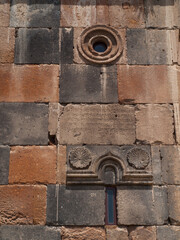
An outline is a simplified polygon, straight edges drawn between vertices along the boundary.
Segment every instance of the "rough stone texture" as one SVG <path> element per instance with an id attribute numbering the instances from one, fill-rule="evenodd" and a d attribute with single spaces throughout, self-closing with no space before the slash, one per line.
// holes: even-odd
<path id="1" fill-rule="evenodd" d="M 166 240 L 164 239 L 173 240 L 179 240 L 180 238 L 180 227 L 172 226 L 158 226 L 157 229 L 157 240 Z"/>
<path id="2" fill-rule="evenodd" d="M 30 66 L 31 65 L 20 66 L 7 64 L 0 66 L 0 101 L 3 102 L 59 102 L 59 67 L 54 65 L 48 66 L 50 65 Z"/>
<path id="3" fill-rule="evenodd" d="M 61 112 L 59 119 L 59 134 L 58 139 L 60 144 L 117 144 L 117 145 L 124 144 L 133 144 L 135 140 L 135 128 L 134 107 L 130 106 L 123 106 L 115 104 L 103 105 L 72 105 L 70 104 L 65 107 L 62 107 Z"/>
<path id="4" fill-rule="evenodd" d="M 173 104 L 174 110 L 174 115 L 175 129 L 175 133 L 176 141 L 179 145 L 180 143 L 180 108 L 179 103 L 175 103 Z"/>
<path id="5" fill-rule="evenodd" d="M 73 43 L 74 29 L 72 28 L 61 28 L 60 31 L 59 35 L 60 43 L 60 52 L 61 50 L 60 58 L 60 62 L 63 64 L 72 64 L 73 62 Z M 62 66 L 62 70 L 63 68 L 65 66 Z"/>
<path id="6" fill-rule="evenodd" d="M 77 103 L 92 103 L 96 102 L 111 103 L 113 102 L 118 103 L 117 77 L 117 71 L 116 66 L 106 67 L 99 67 L 87 65 L 63 65 L 61 70 L 60 87 L 60 103 L 68 103 L 72 102 Z"/>
<path id="7" fill-rule="evenodd" d="M 129 240 L 128 236 L 128 232 L 126 228 L 113 227 L 108 226 L 107 228 L 106 226 L 106 240 Z"/>
<path id="8" fill-rule="evenodd" d="M 160 187 L 153 187 L 153 188 L 146 186 L 130 186 L 126 187 L 122 186 L 117 187 L 117 201 L 118 223 L 120 225 L 148 225 L 163 224 L 168 217 L 167 208 L 167 199 L 166 188 Z"/>
<path id="9" fill-rule="evenodd" d="M 15 43 L 15 63 L 18 64 L 51 64 L 58 64 L 59 62 L 59 34 L 58 29 L 44 29 L 46 28 L 40 29 L 31 29 L 21 28 L 17 30 L 17 37 Z"/>
<path id="10" fill-rule="evenodd" d="M 151 146 L 151 151 L 152 161 L 153 177 L 153 183 L 156 184 L 160 184 L 158 185 L 162 184 L 162 173 L 161 175 L 162 168 L 161 164 L 162 164 L 160 153 L 160 147 L 158 146 Z"/>
<path id="11" fill-rule="evenodd" d="M 91 26 L 96 24 L 96 0 L 61 0 L 61 16 L 60 23 L 61 27 L 86 27 Z"/>
<path id="12" fill-rule="evenodd" d="M 56 183 L 56 146 L 34 146 L 22 147 L 18 146 L 16 147 L 12 147 L 11 150 L 10 155 L 9 178 L 9 183 L 44 183 L 44 184 L 51 183 Z"/>
<path id="13" fill-rule="evenodd" d="M 63 227 L 62 226 L 61 231 L 62 240 L 97 240 L 95 239 L 102 240 L 106 240 L 105 236 L 105 232 L 103 228 L 93 228 L 88 227 L 82 228 L 67 228 Z"/>
<path id="14" fill-rule="evenodd" d="M 171 105 L 167 105 L 150 104 L 146 105 L 138 105 L 136 111 L 136 137 L 138 141 L 142 141 L 146 143 L 155 143 L 172 144 L 174 143 L 173 132 L 174 132 L 173 117 L 173 109 Z"/>
<path id="15" fill-rule="evenodd" d="M 10 186 L 0 186 L 0 225 L 3 224 L 35 224 L 33 225 L 39 224 L 44 225 L 46 220 L 46 187 L 44 186 L 26 186 L 20 185 L 12 186 L 8 185 Z"/>
<path id="16" fill-rule="evenodd" d="M 121 27 L 138 28 L 142 28 L 145 26 L 144 19 L 144 7 L 143 0 L 109 0 L 109 7 L 110 25 L 111 25 L 115 27 Z"/>
<path id="17" fill-rule="evenodd" d="M 19 145 L 47 145 L 48 141 L 48 106 L 44 104 L 26 103 L 0 103 L 0 144 Z"/>
<path id="18" fill-rule="evenodd" d="M 157 65 L 153 66 L 128 66 L 118 65 L 118 83 L 119 101 L 125 103 L 167 103 L 178 102 L 180 99 L 179 93 L 180 87 L 179 81 L 180 77 L 180 68 L 175 66 L 161 66 Z"/>
<path id="19" fill-rule="evenodd" d="M 14 52 L 15 34 L 15 29 L 11 28 L 0 27 L 0 45 L 0 63 L 13 63 L 14 59 Z"/>
<path id="20" fill-rule="evenodd" d="M 173 60 L 173 59 L 172 40 L 173 42 L 172 36 L 173 30 L 157 30 L 137 29 L 128 29 L 127 32 L 127 48 L 128 64 L 140 64 L 144 65 L 151 64 L 157 64 L 161 65 L 166 64 L 172 64 Z"/>
<path id="21" fill-rule="evenodd" d="M 108 4 L 109 0 L 96 0 L 96 24 L 101 25 L 110 25 L 109 10 L 109 8 Z"/>
<path id="22" fill-rule="evenodd" d="M 61 229 L 56 228 L 40 226 L 1 226 L 0 229 L 0 239 L 3 240 L 26 240 L 59 240 L 61 239 L 60 230 Z"/>
<path id="23" fill-rule="evenodd" d="M 72 225 L 79 225 L 83 226 L 86 225 L 91 226 L 100 225 L 104 225 L 105 207 L 105 192 L 103 187 L 83 186 L 74 186 L 70 187 L 61 185 L 49 185 L 47 192 L 47 224 Z"/>
<path id="24" fill-rule="evenodd" d="M 162 168 L 162 174 L 164 183 L 169 184 L 180 184 L 180 146 L 162 146 L 161 149 Z"/>
<path id="25" fill-rule="evenodd" d="M 7 146 L 0 146 L 0 185 L 3 185 L 8 184 L 9 168 L 9 164 L 10 148 Z"/>
<path id="26" fill-rule="evenodd" d="M 169 217 L 171 224 L 176 225 L 180 225 L 180 200 L 179 202 L 180 196 L 180 186 L 168 186 L 168 199 L 169 213 Z"/>
<path id="27" fill-rule="evenodd" d="M 130 232 L 130 236 L 129 240 L 156 240 L 156 227 L 138 227 L 134 229 Z"/>
<path id="28" fill-rule="evenodd" d="M 57 183 L 60 184 L 65 185 L 66 183 L 66 167 L 67 169 L 66 164 L 66 146 L 58 145 L 58 150 L 57 148 L 58 153 L 57 158 Z"/>
<path id="29" fill-rule="evenodd" d="M 10 5 L 10 1 L 8 0 L 0 0 L 0 27 L 8 27 L 9 25 L 9 19 Z"/>
<path id="30" fill-rule="evenodd" d="M 180 9 L 180 4 L 178 0 L 165 0 L 167 1 L 161 0 L 146 0 L 145 3 L 146 23 L 146 27 L 166 28 L 180 27 L 180 17 L 178 13 L 179 13 Z"/>
<path id="31" fill-rule="evenodd" d="M 57 28 L 59 27 L 60 9 L 60 2 L 57 0 L 50 1 L 48 0 L 42 0 L 44 1 L 38 0 L 12 0 L 11 3 L 11 11 L 10 26 L 13 27 L 30 27 L 35 28 L 39 27 L 42 28 L 52 28 L 56 27 Z"/>
<path id="32" fill-rule="evenodd" d="M 51 136 L 53 136 L 57 134 L 58 119 L 59 113 L 59 104 L 57 103 L 49 103 L 49 116 L 48 127 L 48 131 Z"/>

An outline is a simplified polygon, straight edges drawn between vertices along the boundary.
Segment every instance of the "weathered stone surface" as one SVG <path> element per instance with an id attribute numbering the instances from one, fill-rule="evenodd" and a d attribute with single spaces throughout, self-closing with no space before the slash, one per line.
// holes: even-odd
<path id="1" fill-rule="evenodd" d="M 58 139 L 60 144 L 117 144 L 117 145 L 124 144 L 133 144 L 135 140 L 135 128 L 134 107 L 130 106 L 123 106 L 115 104 L 103 105 L 72 105 L 70 104 L 65 107 L 61 107 L 61 113 L 59 119 L 59 134 Z"/>
<path id="2" fill-rule="evenodd" d="M 61 239 L 60 230 L 59 228 L 55 228 L 43 226 L 1 226 L 0 229 L 0 239 L 3 240 L 21 240 L 51 240 L 59 240 Z"/>
<path id="3" fill-rule="evenodd" d="M 162 163 L 160 153 L 160 147 L 158 146 L 153 146 L 152 144 L 151 149 L 152 162 L 153 176 L 153 183 L 156 184 L 162 184 L 162 172 L 161 174 L 162 169 L 161 165 Z"/>
<path id="4" fill-rule="evenodd" d="M 180 5 L 179 1 L 175 0 L 165 0 L 167 1 L 161 0 L 146 0 L 145 3 L 146 23 L 146 27 L 171 28 L 180 26 L 180 17 L 178 13 L 179 13 L 180 9 Z"/>
<path id="5" fill-rule="evenodd" d="M 59 102 L 59 67 L 55 65 L 44 65 L 34 66 L 30 65 L 20 66 L 8 64 L 0 65 L 0 101 L 3 102 Z"/>
<path id="6" fill-rule="evenodd" d="M 119 102 L 132 103 L 167 103 L 178 102 L 180 99 L 179 93 L 180 87 L 179 81 L 180 77 L 180 68 L 175 66 L 156 66 L 158 65 L 152 66 L 128 66 L 118 65 L 118 82 Z"/>
<path id="7" fill-rule="evenodd" d="M 157 240 L 166 240 L 164 239 L 173 240 L 179 240 L 180 238 L 180 227 L 172 226 L 158 226 L 157 229 Z"/>
<path id="8" fill-rule="evenodd" d="M 161 149 L 162 169 L 162 175 L 164 183 L 169 184 L 180 184 L 180 147 L 178 146 L 163 146 L 159 149 Z"/>
<path id="9" fill-rule="evenodd" d="M 27 186 L 19 185 L 13 186 L 7 185 L 9 186 L 0 186 L 0 225 L 3 224 L 39 224 L 44 225 L 46 220 L 46 186 Z"/>
<path id="10" fill-rule="evenodd" d="M 59 27 L 60 9 L 60 2 L 57 0 L 50 1 L 48 0 L 39 1 L 41 0 L 23 0 L 25 1 L 19 0 L 12 0 L 11 3 L 11 9 L 10 26 L 13 27 L 31 27 L 50 28 Z"/>
<path id="11" fill-rule="evenodd" d="M 180 186 L 168 186 L 168 198 L 169 214 L 169 218 L 171 222 L 171 224 L 176 225 L 180 225 Z"/>
<path id="12" fill-rule="evenodd" d="M 62 226 L 61 231 L 62 240 L 94 240 L 96 239 L 101 240 L 105 240 L 105 232 L 103 228 L 83 227 L 85 228 L 67 228 L 63 227 Z"/>
<path id="13" fill-rule="evenodd" d="M 61 27 L 86 27 L 91 26 L 96 24 L 96 0 L 86 0 L 80 1 L 82 0 L 61 0 L 61 18 L 60 23 Z"/>
<path id="14" fill-rule="evenodd" d="M 91 226 L 100 225 L 104 225 L 105 207 L 105 192 L 103 187 L 84 186 L 75 186 L 69 187 L 61 185 L 48 185 L 47 202 L 47 224 L 74 225 L 83 225 L 81 226 L 87 225 Z"/>
<path id="15" fill-rule="evenodd" d="M 46 145 L 48 142 L 48 106 L 44 104 L 26 103 L 0 103 L 0 144 L 19 145 Z"/>
<path id="16" fill-rule="evenodd" d="M 15 34 L 15 29 L 11 28 L 0 27 L 0 43 L 1 41 L 0 48 L 0 63 L 13 63 L 14 59 L 14 52 Z"/>
<path id="17" fill-rule="evenodd" d="M 176 141 L 179 145 L 180 143 L 180 108 L 179 103 L 175 103 L 173 104 L 174 110 L 174 117 L 175 129 L 175 133 Z"/>
<path id="18" fill-rule="evenodd" d="M 15 63 L 18 64 L 41 64 L 45 63 L 50 64 L 58 64 L 59 62 L 59 34 L 58 29 L 31 29 L 21 28 L 17 30 L 17 37 L 15 43 Z"/>
<path id="19" fill-rule="evenodd" d="M 73 62 L 73 44 L 74 29 L 72 28 L 61 28 L 60 31 L 59 35 L 60 41 L 60 46 L 61 51 L 60 56 L 60 62 L 63 64 L 72 64 Z M 64 67 L 65 66 L 62 66 L 62 70 Z"/>
<path id="20" fill-rule="evenodd" d="M 110 25 L 117 27 L 140 28 L 142 28 L 145 26 L 144 17 L 144 7 L 143 0 L 109 0 L 109 9 L 110 21 Z"/>
<path id="21" fill-rule="evenodd" d="M 0 186 L 1 184 L 3 185 L 8 184 L 9 168 L 9 164 L 10 148 L 7 146 L 0 146 Z"/>
<path id="22" fill-rule="evenodd" d="M 129 240 L 128 236 L 128 232 L 126 228 L 113 227 L 108 226 L 107 228 L 106 226 L 106 239 L 109 240 Z"/>
<path id="23" fill-rule="evenodd" d="M 10 155 L 9 178 L 9 183 L 45 183 L 43 184 L 52 183 L 56 184 L 56 146 L 32 146 L 22 147 L 18 146 L 16 147 L 12 147 L 11 150 Z"/>
<path id="24" fill-rule="evenodd" d="M 109 7 L 108 2 L 110 0 L 96 0 L 96 24 L 103 25 L 110 25 L 109 11 Z"/>
<path id="25" fill-rule="evenodd" d="M 155 143 L 172 144 L 174 143 L 173 132 L 174 132 L 173 117 L 173 109 L 171 105 L 168 105 L 149 104 L 145 105 L 138 105 L 136 111 L 136 136 L 137 140 L 142 141 L 148 143 Z"/>
<path id="26" fill-rule="evenodd" d="M 49 103 L 49 114 L 48 129 L 49 134 L 52 136 L 57 134 L 58 121 L 59 111 L 59 104 L 57 103 Z"/>
<path id="27" fill-rule="evenodd" d="M 66 146 L 60 145 L 58 145 L 57 152 L 58 150 L 57 157 L 57 183 L 60 184 L 65 185 L 66 183 L 66 172 L 67 168 L 66 163 Z"/>
<path id="28" fill-rule="evenodd" d="M 77 102 L 84 103 L 92 103 L 97 102 L 110 103 L 114 102 L 118 103 L 117 77 L 117 73 L 116 66 L 106 67 L 99 67 L 88 65 L 63 65 L 61 70 L 60 87 L 60 103 L 68 103 L 72 102 L 79 103 Z"/>
<path id="29" fill-rule="evenodd" d="M 9 25 L 9 19 L 10 5 L 10 1 L 8 0 L 0 0 L 0 27 L 8 27 Z"/>
<path id="30" fill-rule="evenodd" d="M 134 229 L 130 232 L 130 238 L 128 239 L 133 240 L 156 240 L 156 227 L 138 227 Z"/>
<path id="31" fill-rule="evenodd" d="M 172 38 L 171 36 L 173 32 L 173 30 L 157 30 L 137 29 L 128 29 L 127 32 L 127 48 L 128 64 L 140 64 L 144 65 L 151 64 L 157 64 L 161 65 L 166 64 L 172 64 L 173 59 L 173 55 L 171 47 L 172 43 Z"/>
<path id="32" fill-rule="evenodd" d="M 163 224 L 168 217 L 167 208 L 167 199 L 166 188 L 162 187 L 153 187 L 153 188 L 146 186 L 127 186 L 129 187 L 122 186 L 117 187 L 117 202 L 118 220 L 118 224 L 123 225 L 148 225 Z"/>

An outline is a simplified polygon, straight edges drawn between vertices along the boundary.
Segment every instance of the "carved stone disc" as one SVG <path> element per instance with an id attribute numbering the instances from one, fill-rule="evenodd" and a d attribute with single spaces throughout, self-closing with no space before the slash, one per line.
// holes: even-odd
<path id="1" fill-rule="evenodd" d="M 78 168 L 83 169 L 81 168 L 85 168 L 91 163 L 92 157 L 91 159 L 91 155 L 89 150 L 83 147 L 79 147 L 74 149 L 70 152 L 69 159 L 69 160 L 72 166 L 78 169 Z"/>
<path id="2" fill-rule="evenodd" d="M 150 159 L 149 154 L 144 150 L 139 148 L 135 148 L 131 150 L 130 150 L 127 155 L 127 158 L 129 165 L 137 169 L 144 169 L 148 166 Z"/>

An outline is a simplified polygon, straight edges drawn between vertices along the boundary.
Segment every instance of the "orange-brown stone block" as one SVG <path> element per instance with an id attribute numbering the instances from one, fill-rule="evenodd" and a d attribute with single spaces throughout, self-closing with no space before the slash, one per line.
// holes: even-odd
<path id="1" fill-rule="evenodd" d="M 156 240 L 156 227 L 138 227 L 134 229 L 130 232 L 130 238 L 128 239 L 133 240 Z"/>
<path id="2" fill-rule="evenodd" d="M 10 11 L 10 1 L 8 0 L 0 0 L 0 27 L 8 27 L 9 25 L 9 19 L 10 19 L 9 15 Z"/>
<path id="3" fill-rule="evenodd" d="M 57 183 L 60 184 L 66 184 L 66 146 L 60 145 L 58 147 L 57 162 Z"/>
<path id="4" fill-rule="evenodd" d="M 19 185 L 17 186 L 0 186 L 0 225 L 3 224 L 39 224 L 44 225 L 46 220 L 46 186 L 27 186 Z"/>
<path id="5" fill-rule="evenodd" d="M 105 240 L 105 230 L 102 228 L 87 227 L 83 228 L 68 228 L 62 227 L 61 230 L 61 234 L 62 240 L 94 240 L 96 239 L 101 240 Z"/>
<path id="6" fill-rule="evenodd" d="M 179 101 L 179 95 L 180 85 L 179 81 L 180 77 L 180 68 L 175 66 L 155 66 L 157 65 L 149 66 L 126 66 L 118 65 L 118 85 L 119 101 L 127 103 L 170 103 Z"/>
<path id="7" fill-rule="evenodd" d="M 10 153 L 9 179 L 9 183 L 46 183 L 44 184 L 51 183 L 56 183 L 56 146 L 30 146 L 24 147 L 19 146 L 15 147 L 12 147 Z"/>
<path id="8" fill-rule="evenodd" d="M 0 65 L 0 101 L 3 102 L 58 102 L 59 98 L 59 92 L 58 88 L 59 84 L 59 66 L 53 65 L 26 65 L 22 66 L 12 65 Z"/>
<path id="9" fill-rule="evenodd" d="M 14 53 L 15 35 L 15 29 L 11 28 L 0 27 L 0 59 L 0 63 L 12 63 L 14 60 Z"/>
<path id="10" fill-rule="evenodd" d="M 109 11 L 108 0 L 96 0 L 96 24 L 107 25 L 111 24 L 110 23 L 109 15 Z"/>

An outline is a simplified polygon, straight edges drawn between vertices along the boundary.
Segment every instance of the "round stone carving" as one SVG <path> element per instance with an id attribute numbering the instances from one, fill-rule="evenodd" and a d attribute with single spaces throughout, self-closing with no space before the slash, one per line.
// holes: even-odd
<path id="1" fill-rule="evenodd" d="M 135 149 L 130 150 L 127 155 L 127 158 L 129 165 L 137 169 L 144 169 L 148 166 L 150 159 L 149 154 L 145 151 L 143 149 L 137 148 L 133 148 Z"/>
<path id="2" fill-rule="evenodd" d="M 85 168 L 91 163 L 91 159 L 92 160 L 90 151 L 88 149 L 81 147 L 80 147 L 73 149 L 70 153 L 69 160 L 72 166 L 76 168 L 81 168 L 79 169 Z"/>
<path id="3" fill-rule="evenodd" d="M 116 60 L 121 54 L 123 50 L 122 41 L 122 40 L 118 32 L 114 29 L 110 27 L 102 26 L 94 26 L 84 30 L 81 35 L 80 38 L 78 45 L 78 49 L 81 55 L 87 60 L 93 63 L 101 64 L 105 64 L 110 63 Z M 99 48 L 97 47 L 99 44 Z M 103 45 L 103 50 L 102 48 Z"/>

